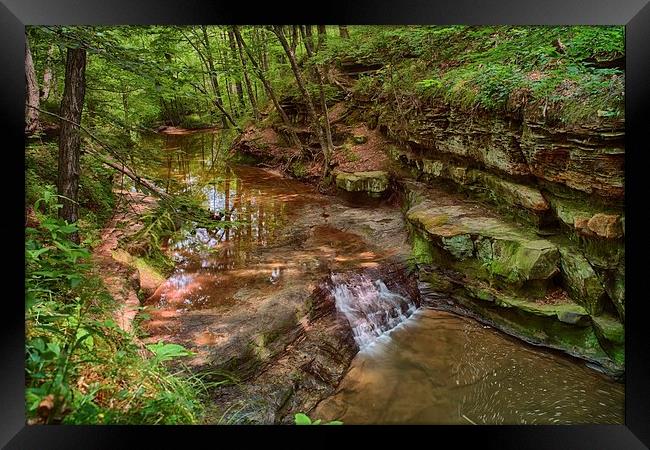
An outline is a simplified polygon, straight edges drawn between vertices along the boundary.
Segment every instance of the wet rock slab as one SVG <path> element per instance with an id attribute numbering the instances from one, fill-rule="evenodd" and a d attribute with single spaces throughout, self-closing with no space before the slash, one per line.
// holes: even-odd
<path id="1" fill-rule="evenodd" d="M 372 171 L 368 172 L 353 172 L 355 173 L 340 172 L 336 173 L 336 183 L 337 187 L 349 192 L 364 192 L 375 195 L 380 194 L 388 190 L 389 186 L 389 178 L 387 172 L 381 171 Z"/>
<path id="2" fill-rule="evenodd" d="M 427 238 L 459 260 L 473 259 L 480 265 L 489 265 L 490 274 L 503 277 L 514 283 L 535 280 L 546 280 L 557 273 L 560 257 L 557 247 L 550 241 L 543 239 L 520 226 L 504 220 L 477 204 L 466 202 L 459 196 L 454 197 L 433 189 L 426 190 L 416 184 L 410 183 L 406 189 L 415 189 L 413 204 L 406 212 L 407 219 L 419 229 Z"/>
<path id="3" fill-rule="evenodd" d="M 608 300 L 602 281 L 588 261 L 573 243 L 560 239 L 543 239 L 530 229 L 499 216 L 485 206 L 444 189 L 407 181 L 405 185 L 408 206 L 406 217 L 413 228 L 412 241 L 415 256 L 421 265 L 421 280 L 429 285 L 431 289 L 445 294 L 456 302 L 450 309 L 459 312 L 471 312 L 472 316 L 498 327 L 502 330 L 529 342 L 554 348 L 593 362 L 612 375 L 620 376 L 623 370 L 623 355 L 615 338 L 616 332 L 604 332 L 623 326 L 621 322 L 604 313 L 615 306 Z"/>

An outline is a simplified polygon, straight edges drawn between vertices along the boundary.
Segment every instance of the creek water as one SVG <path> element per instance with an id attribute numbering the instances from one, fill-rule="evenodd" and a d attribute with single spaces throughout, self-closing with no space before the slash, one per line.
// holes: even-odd
<path id="1" fill-rule="evenodd" d="M 290 325 L 320 278 L 330 276 L 337 310 L 348 320 L 360 350 L 334 394 L 320 403 L 311 416 L 328 420 L 338 419 L 350 423 L 531 424 L 624 423 L 624 386 L 586 367 L 582 361 L 529 345 L 468 318 L 424 307 L 416 308 L 412 300 L 390 291 L 380 279 L 371 279 L 362 273 L 389 258 L 409 256 L 406 234 L 399 207 L 375 201 L 352 204 L 340 198 L 321 195 L 310 186 L 259 168 L 221 163 L 216 133 L 159 137 L 149 145 L 161 145 L 165 154 L 157 174 L 171 192 L 190 189 L 202 198 L 205 206 L 236 226 L 216 230 L 192 229 L 170 244 L 176 263 L 175 271 L 147 302 L 151 307 L 145 326 L 152 341 L 163 340 L 183 343 L 196 353 L 194 364 L 235 357 L 251 341 L 266 342 L 264 335 L 258 340 L 260 328 L 282 330 L 285 322 Z M 339 276 L 354 270 L 355 276 Z"/>

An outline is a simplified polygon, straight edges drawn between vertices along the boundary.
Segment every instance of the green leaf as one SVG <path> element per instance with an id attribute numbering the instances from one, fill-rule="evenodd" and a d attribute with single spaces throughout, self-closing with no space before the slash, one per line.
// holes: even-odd
<path id="1" fill-rule="evenodd" d="M 51 342 L 47 343 L 47 349 L 52 352 L 55 356 L 59 356 L 61 351 L 60 346 L 58 343 L 54 343 Z"/>
<path id="2" fill-rule="evenodd" d="M 50 248 L 39 248 L 41 249 L 32 250 L 28 250 L 26 251 L 30 258 L 36 260 L 42 254 L 50 250 L 48 249 Z"/>
<path id="3" fill-rule="evenodd" d="M 189 356 L 194 354 L 182 346 L 178 344 L 164 344 L 162 341 L 155 344 L 151 344 L 147 345 L 147 348 L 154 353 L 154 357 L 157 362 L 167 361 L 178 357 Z"/>
<path id="4" fill-rule="evenodd" d="M 311 419 L 305 414 L 303 413 L 296 413 L 294 417 L 296 426 L 297 425 L 311 425 L 312 423 Z"/>

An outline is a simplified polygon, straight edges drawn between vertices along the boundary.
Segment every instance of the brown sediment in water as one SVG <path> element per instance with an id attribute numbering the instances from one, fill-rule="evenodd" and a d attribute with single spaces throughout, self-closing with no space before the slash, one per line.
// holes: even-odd
<path id="1" fill-rule="evenodd" d="M 318 280 L 332 271 L 372 267 L 397 254 L 406 254 L 408 250 L 401 217 L 394 218 L 390 208 L 380 208 L 361 214 L 337 200 L 318 194 L 313 187 L 280 177 L 266 170 L 247 167 L 235 167 L 231 178 L 222 180 L 218 185 L 207 188 L 208 197 L 230 212 L 230 219 L 245 222 L 226 233 L 207 233 L 202 237 L 215 240 L 201 253 L 190 248 L 199 238 L 192 234 L 177 243 L 180 248 L 175 251 L 184 258 L 175 272 L 148 300 L 150 320 L 144 323 L 152 342 L 164 337 L 196 349 L 197 357 L 189 364 L 202 365 L 217 365 L 243 352 L 248 342 L 253 342 L 260 333 L 271 332 L 279 324 L 296 321 L 296 316 L 307 312 L 305 302 Z M 377 247 L 375 243 L 381 238 L 394 246 Z M 374 218 L 374 229 L 366 226 Z M 375 235 L 374 241 L 362 234 Z M 220 339 L 205 338 L 219 335 Z"/>
<path id="2" fill-rule="evenodd" d="M 624 423 L 624 388 L 594 371 L 563 355 L 540 351 L 470 319 L 450 313 L 425 308 L 420 310 L 409 320 L 391 331 L 387 339 L 380 340 L 371 348 L 357 355 L 334 395 L 319 404 L 312 416 L 326 421 L 337 419 L 349 424 L 539 424 Z"/>

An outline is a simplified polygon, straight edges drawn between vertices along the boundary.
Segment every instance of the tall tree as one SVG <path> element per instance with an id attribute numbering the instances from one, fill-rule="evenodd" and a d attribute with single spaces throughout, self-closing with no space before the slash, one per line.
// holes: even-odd
<path id="1" fill-rule="evenodd" d="M 313 43 L 311 38 L 312 37 L 307 35 L 307 30 L 309 26 L 307 25 L 301 25 L 299 26 L 301 35 L 307 56 L 311 57 L 313 53 Z"/>
<path id="2" fill-rule="evenodd" d="M 314 45 L 313 42 L 312 25 L 304 25 L 304 34 L 303 38 L 305 42 L 305 46 L 308 51 L 309 52 L 313 52 Z"/>
<path id="3" fill-rule="evenodd" d="M 32 134 L 39 128 L 39 120 L 38 109 L 40 105 L 39 102 L 39 90 L 31 52 L 29 43 L 29 39 L 26 32 L 25 37 L 25 73 L 27 90 L 26 91 L 25 122 L 25 134 Z"/>
<path id="4" fill-rule="evenodd" d="M 232 30 L 228 30 L 228 40 L 231 51 L 231 64 L 233 67 L 237 64 L 234 62 L 238 60 L 236 44 L 234 34 Z M 235 80 L 235 86 L 241 110 L 244 112 L 245 108 L 245 103 L 243 89 L 240 76 L 237 76 Z"/>
<path id="5" fill-rule="evenodd" d="M 294 130 L 291 121 L 284 110 L 281 106 L 269 82 L 264 75 L 260 67 L 243 39 L 238 27 L 239 26 L 233 26 L 233 31 L 238 42 L 246 53 L 254 69 L 257 76 L 260 80 L 265 88 L 267 94 L 272 101 L 287 130 L 291 144 L 301 149 L 302 149 L 302 145 Z"/>
<path id="6" fill-rule="evenodd" d="M 242 70 L 249 98 L 253 112 L 253 116 L 258 121 L 260 117 L 255 96 L 248 74 L 246 60 L 244 56 L 242 46 L 238 39 L 234 38 L 237 44 Z M 232 32 L 234 37 L 234 30 L 233 32 Z"/>
<path id="7" fill-rule="evenodd" d="M 323 47 L 325 46 L 327 39 L 327 35 L 326 26 L 324 25 L 317 25 L 318 33 L 317 50 L 319 50 Z"/>
<path id="8" fill-rule="evenodd" d="M 214 102 L 217 107 L 223 114 L 222 119 L 223 126 L 227 127 L 226 119 L 236 127 L 234 128 L 239 128 L 237 124 L 223 106 L 218 80 L 218 77 L 214 67 L 214 61 L 211 49 L 210 42 L 207 31 L 207 26 L 201 24 L 201 28 L 203 35 L 203 44 L 206 50 L 206 54 L 205 58 L 207 62 L 210 76 L 210 80 L 215 94 L 215 98 Z"/>
<path id="9" fill-rule="evenodd" d="M 299 31 L 299 25 L 292 25 L 291 44 L 291 48 L 294 53 L 296 52 L 296 49 L 298 45 Z"/>
<path id="10" fill-rule="evenodd" d="M 52 43 L 48 49 L 43 76 L 43 82 L 40 97 L 41 102 L 47 100 L 50 94 L 50 91 L 53 84 L 53 62 L 55 46 Z"/>
<path id="11" fill-rule="evenodd" d="M 277 36 L 289 60 L 298 87 L 307 105 L 308 112 L 315 132 L 316 132 L 324 156 L 323 173 L 322 177 L 325 178 L 329 172 L 329 163 L 333 148 L 330 147 L 331 140 L 328 141 L 324 127 L 319 118 L 313 101 L 306 88 L 306 85 L 299 68 L 294 54 L 285 36 L 281 26 L 273 26 L 273 31 Z M 325 116 L 323 121 L 327 123 L 326 108 L 323 112 Z"/>
<path id="12" fill-rule="evenodd" d="M 58 175 L 58 192 L 62 197 L 63 206 L 59 211 L 60 217 L 71 223 L 76 222 L 78 218 L 78 193 L 80 170 L 80 131 L 74 124 L 80 124 L 81 120 L 85 91 L 86 48 L 67 48 L 64 92 L 61 104 L 61 114 L 64 119 L 61 123 L 59 142 Z M 79 242 L 79 238 L 77 234 L 71 237 L 74 241 Z"/>

